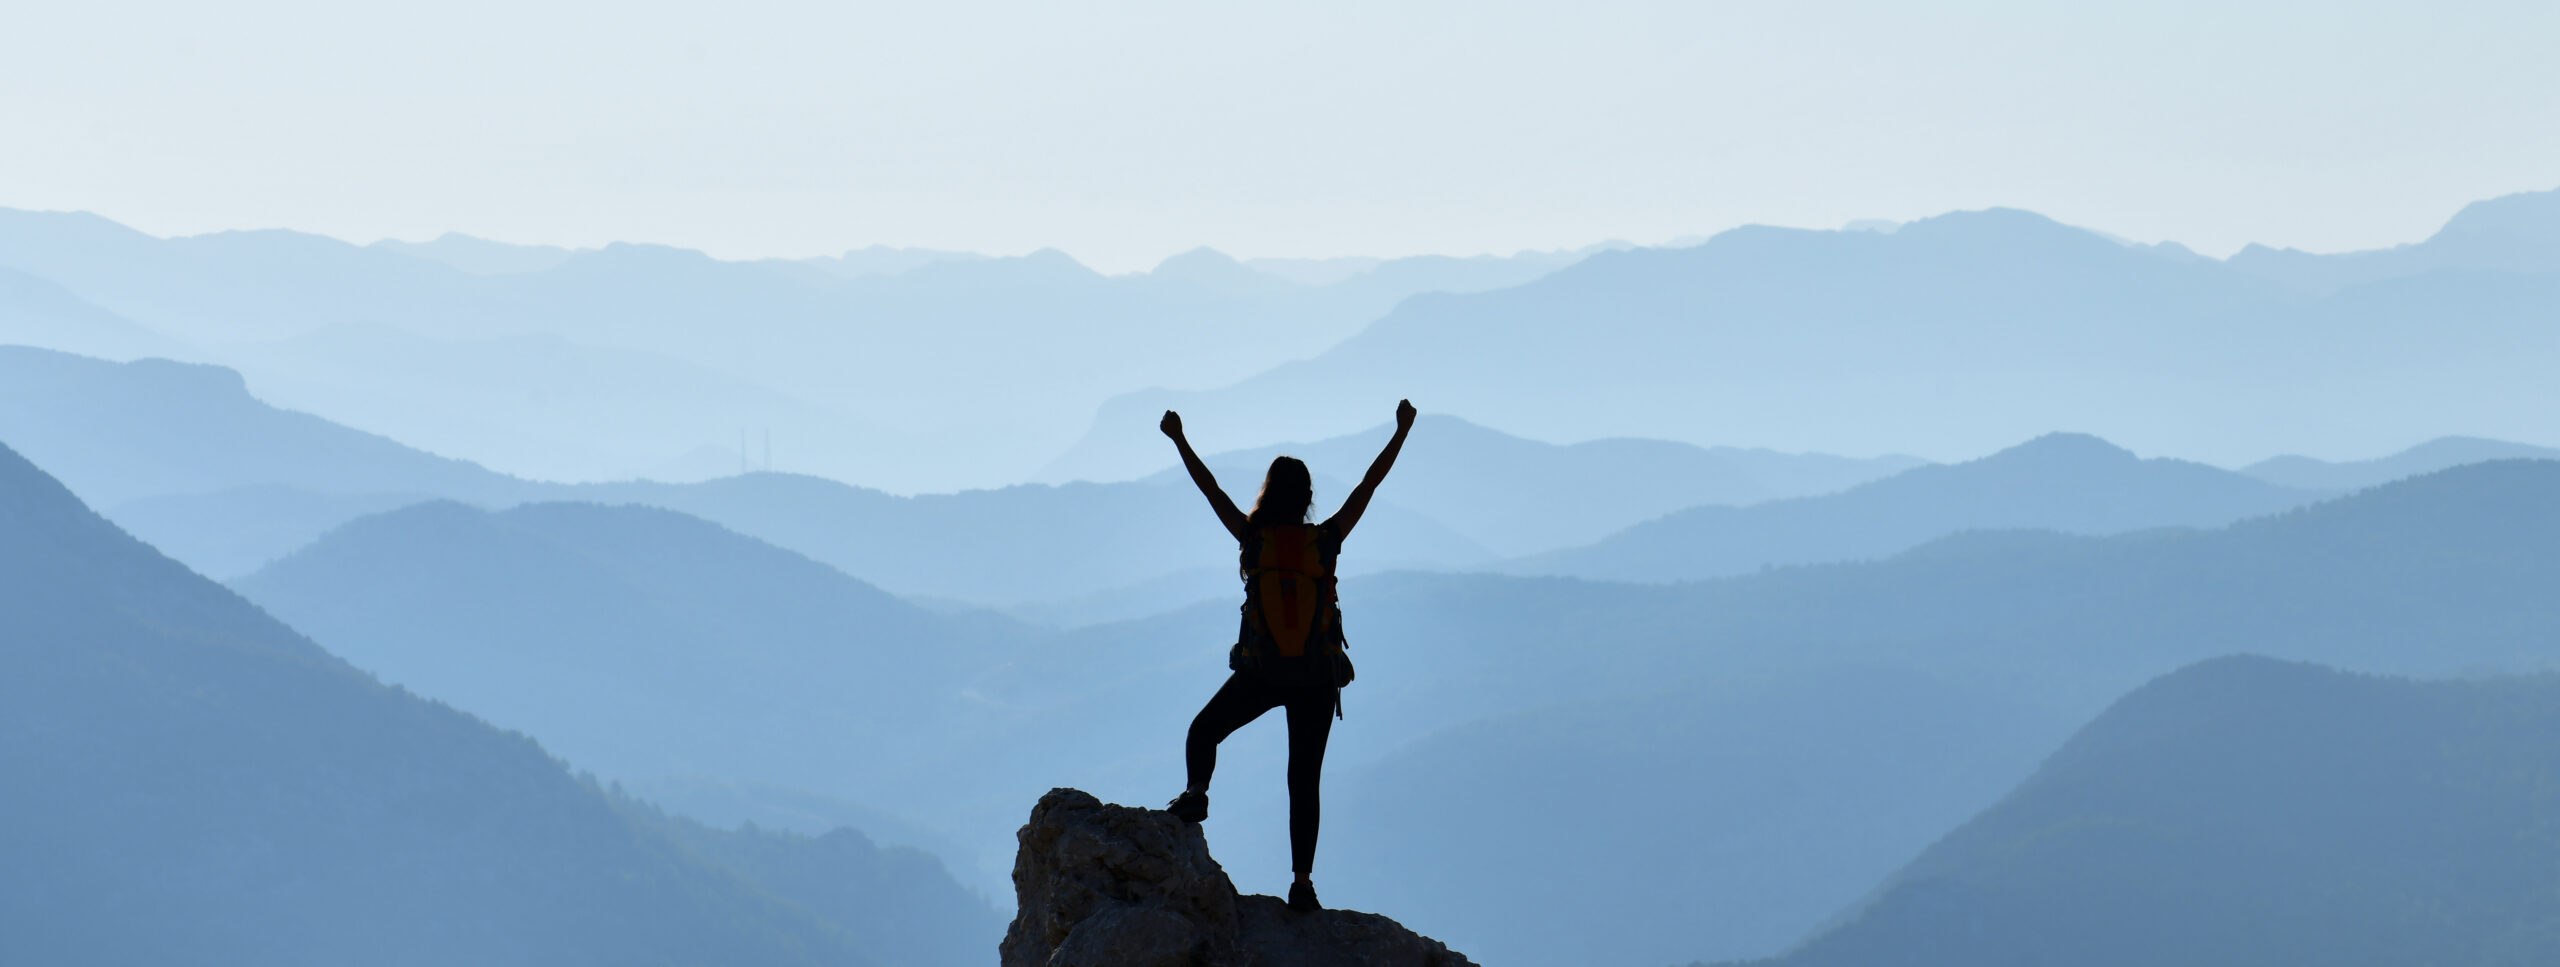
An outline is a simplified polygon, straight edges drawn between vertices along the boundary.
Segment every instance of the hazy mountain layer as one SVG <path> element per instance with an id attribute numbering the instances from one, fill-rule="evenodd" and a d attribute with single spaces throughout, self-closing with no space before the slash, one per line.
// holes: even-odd
<path id="1" fill-rule="evenodd" d="M 1346 905 L 1395 908 L 1407 922 L 1511 963 L 1577 962 L 1516 928 L 1555 912 L 1548 895 L 1513 880 L 1585 883 L 1588 912 L 1645 956 L 1754 956 L 1813 929 L 1961 816 L 1988 805 L 2064 727 L 2148 678 L 2214 654 L 2254 651 L 2382 671 L 2441 674 L 2472 668 L 2534 668 L 2560 657 L 2560 609 L 2543 589 L 2560 575 L 2560 463 L 2502 462 L 2461 468 L 2219 530 L 2088 538 L 1992 532 L 1942 541 L 1879 563 L 1781 569 L 1752 577 L 1661 587 L 1462 575 L 1384 575 L 1347 579 L 1342 592 L 1360 675 L 1334 740 L 1324 876 Z M 1220 679 L 1236 613 L 1219 602 L 1160 617 L 1048 637 L 968 682 L 979 704 L 963 730 L 940 729 L 928 713 L 879 731 L 836 723 L 844 711 L 772 700 L 761 718 L 725 711 L 722 678 L 676 666 L 649 693 L 685 747 L 768 769 L 775 784 L 832 792 L 867 761 L 917 764 L 857 798 L 944 823 L 975 852 L 978 883 L 1001 876 L 1022 797 L 1068 781 L 1128 802 L 1178 789 L 1180 729 Z M 629 596 L 569 594 L 559 576 L 501 592 L 473 591 L 474 558 L 427 551 L 442 531 L 306 569 L 307 599 L 381 625 L 422 628 L 404 649 L 442 648 L 478 632 L 461 610 L 542 607 L 552 643 L 580 639 L 604 662 L 615 640 L 667 640 L 633 624 L 668 624 Z M 1250 727 L 1223 752 L 1214 837 L 1231 871 L 1254 890 L 1285 878 L 1276 724 Z M 1643 837 L 1640 848 L 1560 854 L 1525 847 L 1463 859 L 1471 834 L 1548 828 L 1581 804 L 1709 803 L 1730 825 Z M 483 691 L 519 679 L 573 683 L 580 675 L 541 668 L 539 652 L 499 650 L 456 669 L 486 676 Z M 1757 898 L 1636 923 L 1609 918 L 1677 894 Z M 1821 870 L 1779 878 L 1739 857 L 1737 847 L 1828 858 Z M 519 555 L 547 574 L 604 582 L 620 565 Z M 651 559 L 717 563 L 787 557 L 684 551 L 673 541 Z M 755 567 L 725 577 L 700 572 L 681 580 L 737 587 L 769 583 Z M 1782 723 L 1876 722 L 1875 740 Z M 1465 809 L 1415 834 L 1416 808 Z M 937 639 L 920 630 L 898 653 L 936 653 Z M 916 702 L 949 694 L 922 677 Z M 807 606 L 772 601 L 777 623 Z M 780 631 L 739 640 L 785 642 Z"/>
<path id="2" fill-rule="evenodd" d="M 2546 321 L 2560 314 L 2560 274 L 2480 267 L 2443 270 L 2311 295 L 2219 262 L 2128 246 L 2022 211 L 1953 213 L 1909 223 L 1890 233 L 1741 227 L 1695 247 L 1604 253 L 1526 285 L 1478 294 L 1416 297 L 1332 350 L 1217 390 L 1135 393 L 1104 405 L 1086 437 L 1050 471 L 1098 479 L 1159 468 L 1148 417 L 1170 407 L 1243 440 L 1299 438 L 1366 427 L 1396 397 L 1534 438 L 1572 440 L 1606 434 L 1846 453 L 1908 452 L 1935 457 L 1974 453 L 2066 425 L 2149 450 L 2233 463 L 2291 447 L 2365 452 L 2450 431 L 2535 439 L 2549 433 L 2532 415 L 2560 404 L 2548 372 L 2560 366 L 2560 347 Z"/>
<path id="3" fill-rule="evenodd" d="M 1015 258 L 933 260 L 890 274 L 787 261 L 727 262 L 664 246 L 619 244 L 565 255 L 447 244 L 428 257 L 277 230 L 156 239 L 89 214 L 0 211 L 0 265 L 48 280 L 89 302 L 194 345 L 290 392 L 292 404 L 378 432 L 398 432 L 511 471 L 593 480 L 771 428 L 794 468 L 899 491 L 996 485 L 1025 479 L 1079 434 L 1102 399 L 1148 386 L 1208 387 L 1238 381 L 1279 362 L 1320 352 L 1416 292 L 1513 286 L 1573 259 L 1535 252 L 1506 260 L 1402 259 L 1326 286 L 1302 286 L 1205 250 L 1175 257 L 1148 274 L 1104 277 L 1051 250 Z M 580 395 L 601 386 L 661 386 L 668 359 L 705 371 L 690 396 L 660 402 L 690 419 L 640 419 L 637 413 L 577 432 L 579 421 L 614 416 L 613 396 Z M 419 373 L 377 343 L 415 339 L 495 359 L 446 361 Z M 552 339 L 554 378 L 503 351 L 527 337 Z M 396 334 L 383 340 L 278 343 L 350 323 Z M 522 427 L 489 427 L 492 396 L 524 416 Z M 710 394 L 725 380 L 762 390 Z M 412 394 L 386 399 L 374 382 Z"/>
<path id="4" fill-rule="evenodd" d="M 2280 456 L 2249 465 L 2241 472 L 2286 487 L 2337 491 L 2354 490 L 2461 465 L 2503 459 L 2560 459 L 2560 449 L 2466 437 L 2447 437 L 2433 440 L 2394 454 L 2369 460 L 2333 462 L 2299 456 Z"/>
<path id="5" fill-rule="evenodd" d="M 442 498 L 416 493 L 329 494 L 266 483 L 206 493 L 136 498 L 108 508 L 105 515 L 123 529 L 201 574 L 221 580 L 244 576 L 356 518 Z"/>
<path id="6" fill-rule="evenodd" d="M 621 779 L 705 775 L 793 784 L 876 803 L 884 786 L 913 774 L 918 747 L 877 739 L 900 731 L 939 736 L 965 731 L 985 697 L 978 678 L 1015 660 L 1029 636 L 997 618 L 930 613 L 818 563 L 685 515 L 651 508 L 538 503 L 495 514 L 453 503 L 429 503 L 362 519 L 239 582 L 240 590 L 284 620 L 332 642 L 352 662 L 395 684 L 453 703 L 505 728 L 523 730 L 583 768 Z M 833 777 L 824 787 L 806 785 L 816 774 Z"/>
<path id="7" fill-rule="evenodd" d="M 317 412 L 432 452 L 461 455 L 519 476 L 560 483 L 641 478 L 690 446 L 715 444 L 731 453 L 720 475 L 741 472 L 740 451 L 762 468 L 776 443 L 783 463 L 810 472 L 843 471 L 845 457 L 923 459 L 922 442 L 740 377 L 649 351 L 592 347 L 548 335 L 436 340 L 381 326 L 342 324 L 274 341 L 227 344 L 223 357 L 249 377 L 259 398 L 282 408 Z"/>
<path id="8" fill-rule="evenodd" d="M 2513 194 L 2468 204 L 2429 239 L 2384 250 L 2322 254 L 2250 244 L 2227 260 L 2234 269 L 2270 279 L 2307 292 L 2328 293 L 2353 285 L 2412 276 L 2440 270 L 2486 270 L 2534 274 L 2560 272 L 2560 190 Z"/>
<path id="9" fill-rule="evenodd" d="M 850 884 L 896 876 L 895 890 L 865 890 L 878 911 L 858 922 L 881 932 L 868 939 L 799 904 L 788 881 L 770 891 L 749 877 L 777 873 L 757 863 L 715 861 L 629 818 L 607 793 L 579 782 L 531 741 L 370 679 L 232 594 L 119 532 L 13 451 L 0 455 L 0 747 L 0 849 L 12 859 L 0 879 L 0 958 L 13 963 L 590 964 L 666 963 L 880 964 L 866 949 L 949 950 L 935 938 L 989 918 L 983 904 L 934 884 L 929 861 L 748 834 L 739 839 Z"/>
<path id="10" fill-rule="evenodd" d="M 1516 965 L 1670 964 L 1711 952 L 1766 952 L 1791 945 L 1820 916 L 1863 892 L 1918 850 L 2010 789 L 2079 721 L 2003 693 L 1886 667 L 1808 669 L 1772 679 L 1708 677 L 1640 694 L 1571 703 L 1442 730 L 1332 781 L 1327 817 L 1357 817 L 1326 836 L 1323 878 L 1377 909 L 1391 909 L 1416 928 L 1464 938 Z"/>
<path id="11" fill-rule="evenodd" d="M 1234 589 L 1232 544 L 1189 484 L 1038 485 L 904 498 L 813 477 L 759 474 L 690 485 L 624 484 L 572 487 L 523 481 L 260 402 L 229 369 L 156 360 L 117 364 L 30 348 L 0 346 L 0 438 L 55 467 L 75 491 L 151 542 L 208 574 L 237 577 L 360 514 L 425 499 L 450 498 L 492 507 L 545 498 L 637 503 L 681 509 L 797 550 L 902 593 L 997 605 L 1051 602 L 1146 585 L 1174 574 L 1211 577 L 1136 598 L 1140 614 Z M 1362 566 L 1465 566 L 1488 562 L 1494 555 L 1430 519 L 1399 508 L 1391 498 L 1378 502 L 1361 530 Z M 1351 466 L 1320 463 L 1320 470 L 1356 477 L 1367 465 L 1364 457 Z M 1259 485 L 1257 476 L 1227 481 L 1238 490 Z"/>
<path id="12" fill-rule="evenodd" d="M 2553 897 L 2560 894 L 2560 852 L 2545 832 L 2560 820 L 2544 790 L 2560 780 L 2560 682 L 2549 677 L 2420 683 L 2237 657 L 2190 667 L 2131 694 L 2078 734 L 2003 802 L 1950 834 L 1892 879 L 1855 919 L 1774 963 L 1797 967 L 1938 963 L 1988 965 L 2524 964 L 2560 958 Z"/>
<path id="13" fill-rule="evenodd" d="M 149 356 L 190 358 L 197 354 L 195 350 L 85 301 L 58 285 L 27 273 L 0 267 L 0 345 L 36 346 L 103 359 L 128 360 Z"/>
<path id="14" fill-rule="evenodd" d="M 1971 530 L 2034 529 L 2081 534 L 2107 534 L 2161 527 L 2211 527 L 2308 503 L 2324 492 L 2283 487 L 2201 464 L 2165 459 L 2144 460 L 2092 436 L 2053 433 L 1972 462 L 1915 468 L 1841 493 L 1741 507 L 1697 506 L 1639 524 L 1587 546 L 1508 563 L 1506 571 L 1642 582 L 1679 581 L 1738 574 L 1768 567 L 1884 557 L 1950 534 Z"/>
<path id="15" fill-rule="evenodd" d="M 237 372 L 219 367 L 151 359 L 119 364 L 26 347 L 0 346 L 0 440 L 36 460 L 92 505 L 110 507 L 139 497 L 202 493 L 255 485 L 281 485 L 321 494 L 434 494 L 480 500 L 504 499 L 530 491 L 529 485 L 466 462 L 439 457 L 306 414 L 276 409 L 251 397 Z"/>

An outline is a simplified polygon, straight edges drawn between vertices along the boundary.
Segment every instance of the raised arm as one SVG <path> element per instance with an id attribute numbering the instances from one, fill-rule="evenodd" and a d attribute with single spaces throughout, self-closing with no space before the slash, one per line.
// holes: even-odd
<path id="1" fill-rule="evenodd" d="M 1396 428 L 1390 440 L 1371 466 L 1362 480 L 1339 509 L 1323 526 L 1333 531 L 1337 538 L 1346 537 L 1364 513 L 1376 489 L 1390 471 L 1415 420 L 1417 412 L 1408 399 L 1400 402 L 1396 413 Z"/>
<path id="2" fill-rule="evenodd" d="M 1185 438 L 1180 418 L 1176 412 L 1167 410 L 1160 422 L 1160 428 L 1175 444 L 1191 478 L 1208 500 L 1223 525 L 1237 540 L 1242 540 L 1247 524 L 1247 518 L 1217 483 L 1213 475 Z"/>

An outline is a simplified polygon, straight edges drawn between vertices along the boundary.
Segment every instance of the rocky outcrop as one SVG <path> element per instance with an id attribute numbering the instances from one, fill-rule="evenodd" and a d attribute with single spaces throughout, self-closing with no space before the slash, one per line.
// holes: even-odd
<path id="1" fill-rule="evenodd" d="M 1380 915 L 1328 909 L 1299 915 L 1275 897 L 1239 894 L 1209 852 L 1201 829 L 1164 812 L 1103 803 L 1083 791 L 1060 788 L 1043 796 L 1018 834 L 1019 848 L 1013 877 L 1020 909 L 1000 947 L 1002 967 L 1473 967 L 1469 959 Z"/>

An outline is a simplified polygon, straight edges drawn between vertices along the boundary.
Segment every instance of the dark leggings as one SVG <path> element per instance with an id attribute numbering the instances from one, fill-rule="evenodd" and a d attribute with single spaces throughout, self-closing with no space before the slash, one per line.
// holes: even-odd
<path id="1" fill-rule="evenodd" d="M 1243 672 L 1234 673 L 1195 717 L 1186 740 L 1186 762 L 1190 788 L 1206 791 L 1215 766 L 1217 745 L 1231 734 L 1276 706 L 1287 708 L 1289 756 L 1286 776 L 1290 797 L 1290 827 L 1294 873 L 1311 873 L 1320 817 L 1320 776 L 1334 708 L 1334 690 L 1322 687 L 1279 687 L 1265 684 Z"/>

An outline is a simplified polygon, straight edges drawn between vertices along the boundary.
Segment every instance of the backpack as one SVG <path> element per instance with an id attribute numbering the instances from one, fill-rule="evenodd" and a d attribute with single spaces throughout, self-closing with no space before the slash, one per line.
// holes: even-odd
<path id="1" fill-rule="evenodd" d="M 1299 524 L 1253 528 L 1241 546 L 1240 567 L 1246 593 L 1237 643 L 1230 653 L 1230 667 L 1277 685 L 1304 685 L 1339 689 L 1353 679 L 1339 611 L 1334 567 L 1340 542 L 1318 526 Z"/>

